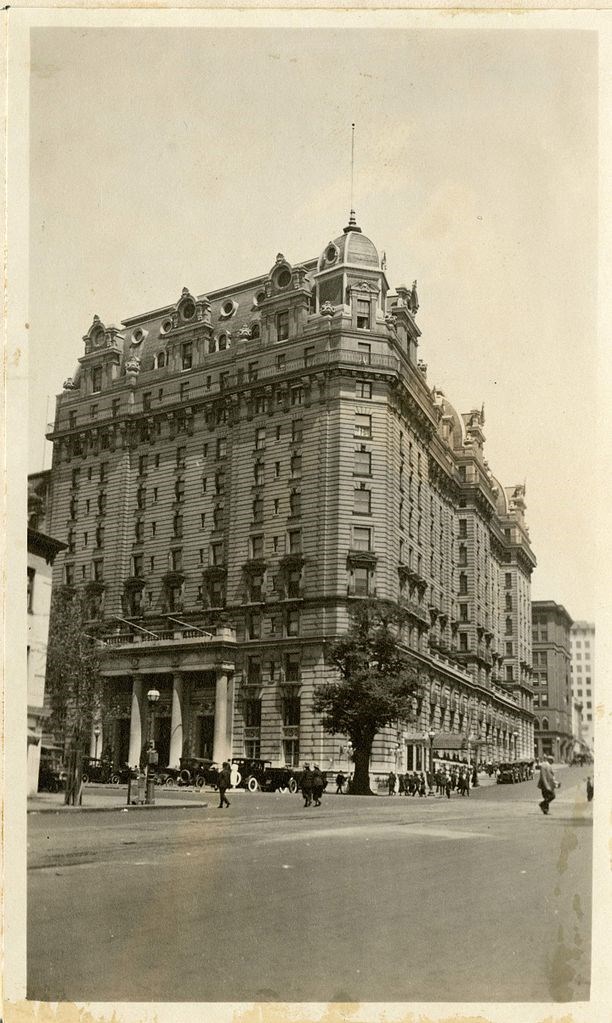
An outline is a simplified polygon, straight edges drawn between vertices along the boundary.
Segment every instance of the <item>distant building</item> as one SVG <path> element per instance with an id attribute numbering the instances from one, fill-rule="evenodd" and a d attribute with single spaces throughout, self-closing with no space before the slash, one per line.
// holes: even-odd
<path id="1" fill-rule="evenodd" d="M 552 601 L 533 601 L 532 608 L 533 679 L 535 721 L 534 726 L 535 750 L 537 756 L 552 755 L 557 762 L 571 761 L 574 750 L 573 715 L 570 668 L 570 630 L 572 626 L 572 619 L 564 607 Z"/>
<path id="2" fill-rule="evenodd" d="M 28 551 L 27 560 L 27 602 L 28 624 L 27 668 L 28 723 L 27 740 L 27 775 L 28 793 L 37 792 L 41 745 L 43 741 L 46 716 L 45 705 L 45 672 L 52 584 L 52 567 L 56 555 L 66 548 L 66 544 L 28 527 L 27 536 Z"/>
<path id="3" fill-rule="evenodd" d="M 433 729 L 438 749 L 457 749 L 468 736 L 482 759 L 505 760 L 533 755 L 530 582 L 535 563 L 525 519 L 525 486 L 504 487 L 494 478 L 484 453 L 484 409 L 459 414 L 441 391 L 427 385 L 427 367 L 419 357 L 417 285 L 389 290 L 385 261 L 351 216 L 348 226 L 314 258 L 293 266 L 281 253 L 260 277 L 199 296 L 186 288 L 166 307 L 128 317 L 119 329 L 93 317 L 75 375 L 66 381 L 49 434 L 53 442 L 52 527 L 68 544 L 55 569 L 54 584 L 82 588 L 89 600 L 92 630 L 104 641 L 100 658 L 116 717 L 100 741 L 118 763 L 137 763 L 148 726 L 147 689 L 160 690 L 154 725 L 161 764 L 177 765 L 182 755 L 261 757 L 293 766 L 314 759 L 324 770 L 349 769 L 346 738 L 326 736 L 312 709 L 314 687 L 332 677 L 329 647 L 347 628 L 351 604 L 370 595 L 400 603 L 407 615 L 399 641 L 412 656 L 424 686 L 414 725 L 389 729 L 374 742 L 372 771 L 421 768 Z"/>
<path id="4" fill-rule="evenodd" d="M 582 709 L 582 731 L 579 736 L 589 749 L 593 751 L 594 743 L 594 705 L 595 663 L 595 625 L 586 621 L 575 621 L 572 626 L 570 635 L 571 647 L 571 675 L 572 695 L 575 703 L 580 705 Z"/>

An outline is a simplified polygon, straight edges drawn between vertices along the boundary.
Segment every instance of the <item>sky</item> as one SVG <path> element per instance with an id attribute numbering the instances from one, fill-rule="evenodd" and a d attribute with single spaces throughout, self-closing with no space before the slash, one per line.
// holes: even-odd
<path id="1" fill-rule="evenodd" d="M 350 201 L 351 122 L 356 122 L 354 198 L 358 223 L 385 255 L 391 287 L 419 281 L 420 356 L 428 365 L 428 383 L 441 389 L 460 413 L 485 404 L 486 458 L 503 486 L 526 481 L 527 519 L 538 566 L 533 577 L 532 598 L 558 600 L 575 619 L 594 619 L 596 556 L 588 482 L 595 477 L 597 351 L 597 37 L 589 31 L 463 30 L 449 19 L 446 29 L 34 28 L 31 37 L 30 146 L 29 403 L 29 471 L 50 466 L 51 454 L 42 437 L 64 379 L 74 373 L 94 312 L 107 323 L 175 301 L 185 285 L 198 294 L 269 271 L 279 251 L 294 263 L 319 254 L 346 223 Z"/>

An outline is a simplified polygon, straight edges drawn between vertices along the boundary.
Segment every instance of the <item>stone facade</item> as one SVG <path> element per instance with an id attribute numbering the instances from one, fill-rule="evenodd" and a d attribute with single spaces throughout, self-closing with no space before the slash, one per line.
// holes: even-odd
<path id="1" fill-rule="evenodd" d="M 433 729 L 440 751 L 447 735 L 469 737 L 483 760 L 533 756 L 530 578 L 535 563 L 524 518 L 524 487 L 502 488 L 484 459 L 484 409 L 460 417 L 441 391 L 428 387 L 425 364 L 418 358 L 417 285 L 390 290 L 383 261 L 352 218 L 342 235 L 326 245 L 321 256 L 295 267 L 280 254 L 267 274 L 199 297 L 185 287 L 175 303 L 108 328 L 95 316 L 76 372 L 65 384 L 49 434 L 53 442 L 52 526 L 69 544 L 56 569 L 55 582 L 86 587 L 91 597 L 92 626 L 100 630 L 109 687 L 125 701 L 108 742 L 117 761 L 132 758 L 142 736 L 145 688 L 157 679 L 160 754 L 176 763 L 180 754 L 260 756 L 277 763 L 318 762 L 323 770 L 351 769 L 346 739 L 325 735 L 311 710 L 314 687 L 330 678 L 328 647 L 347 627 L 351 602 L 372 595 L 401 603 L 408 618 L 399 640 L 418 663 L 425 690 L 413 724 L 390 729 L 375 740 L 373 772 L 414 764 Z"/>
<path id="2" fill-rule="evenodd" d="M 595 624 L 582 620 L 573 622 L 570 633 L 571 655 L 571 675 L 572 693 L 576 707 L 577 726 L 574 733 L 578 741 L 592 751 L 594 745 L 595 639 Z"/>
<path id="3" fill-rule="evenodd" d="M 565 608 L 553 601 L 533 601 L 532 606 L 533 642 L 533 675 L 536 753 L 540 757 L 546 754 L 552 755 L 557 762 L 571 761 L 574 750 L 573 717 L 570 671 L 570 632 L 572 620 Z"/>

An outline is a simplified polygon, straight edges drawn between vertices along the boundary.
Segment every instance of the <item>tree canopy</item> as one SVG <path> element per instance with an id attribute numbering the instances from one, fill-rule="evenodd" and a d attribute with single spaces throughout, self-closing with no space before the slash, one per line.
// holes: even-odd
<path id="1" fill-rule="evenodd" d="M 351 609 L 351 623 L 348 632 L 336 641 L 330 652 L 329 661 L 338 670 L 339 680 L 317 687 L 313 708 L 319 714 L 326 732 L 347 734 L 352 741 L 355 764 L 353 791 L 369 791 L 369 761 L 375 734 L 398 720 L 409 721 L 414 717 L 413 703 L 421 688 L 417 666 L 406 651 L 400 648 L 397 637 L 403 614 L 399 606 L 378 600 L 363 600 Z"/>

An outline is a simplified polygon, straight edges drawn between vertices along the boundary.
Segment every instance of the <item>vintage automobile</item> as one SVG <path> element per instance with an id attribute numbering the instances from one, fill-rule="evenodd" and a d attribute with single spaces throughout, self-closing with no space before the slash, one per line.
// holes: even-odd
<path id="1" fill-rule="evenodd" d="M 497 784 L 512 783 L 518 782 L 520 779 L 518 765 L 514 763 L 501 763 L 498 768 L 497 779 Z"/>
<path id="2" fill-rule="evenodd" d="M 110 782 L 113 771 L 113 767 L 111 762 L 105 760 L 93 758 L 85 758 L 83 765 L 83 771 L 82 778 L 84 783 L 98 783 L 105 784 Z"/>
<path id="3" fill-rule="evenodd" d="M 198 788 L 202 788 L 205 784 L 216 788 L 219 774 L 219 766 L 209 759 L 196 757 L 182 757 L 180 761 L 180 768 L 179 777 L 177 782 L 179 785 L 188 786 L 192 785 Z"/>
<path id="4" fill-rule="evenodd" d="M 63 750 L 59 747 L 42 747 L 41 750 L 38 781 L 38 791 L 43 791 L 58 792 L 64 789 L 66 784 L 67 773 L 63 763 Z"/>
<path id="5" fill-rule="evenodd" d="M 115 785 L 122 784 L 127 784 L 128 781 L 133 774 L 132 768 L 127 763 L 121 767 L 117 767 L 113 768 L 110 778 L 110 783 Z"/>
<path id="6" fill-rule="evenodd" d="M 299 786 L 297 776 L 293 769 L 286 767 L 272 767 L 271 761 L 260 759 L 233 758 L 231 764 L 235 766 L 238 772 L 237 786 L 252 792 L 260 790 L 273 792 L 275 791 L 295 793 Z"/>

